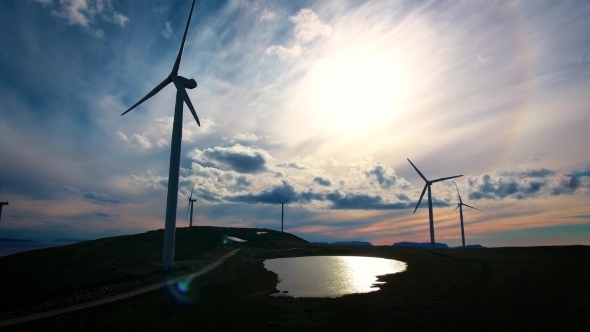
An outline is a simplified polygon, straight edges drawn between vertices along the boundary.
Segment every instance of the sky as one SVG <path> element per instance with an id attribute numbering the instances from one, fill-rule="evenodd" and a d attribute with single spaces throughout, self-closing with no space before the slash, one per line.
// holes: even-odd
<path id="1" fill-rule="evenodd" d="M 408 157 L 428 179 L 459 175 L 464 176 L 432 185 L 436 241 L 457 247 L 461 242 L 460 224 L 457 203 L 455 180 L 464 202 L 483 211 L 464 208 L 466 243 L 491 247 L 590 244 L 590 33 L 590 3 L 585 1 L 228 1 L 196 1 L 179 74 L 197 81 L 199 87 L 187 91 L 201 121 L 199 128 L 185 105 L 176 227 L 187 227 L 187 196 L 194 184 L 194 225 L 280 229 L 281 206 L 275 201 L 295 197 L 285 205 L 285 230 L 309 241 L 366 241 L 384 246 L 403 241 L 430 242 L 427 196 L 413 213 L 425 183 L 407 161 Z M 3 208 L 0 236 L 44 241 L 62 238 L 94 239 L 164 228 L 175 89 L 171 85 L 126 115 L 120 115 L 168 76 L 175 62 L 191 3 L 187 0 L 118 1 L 114 0 L 9 0 L 0 2 L 0 145 L 0 174 L 3 178 L 0 200 L 10 202 Z"/>

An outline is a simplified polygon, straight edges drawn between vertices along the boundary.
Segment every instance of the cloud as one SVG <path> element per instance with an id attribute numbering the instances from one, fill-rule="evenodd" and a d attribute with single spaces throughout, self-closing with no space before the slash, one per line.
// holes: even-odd
<path id="1" fill-rule="evenodd" d="M 407 181 L 399 179 L 392 168 L 385 168 L 382 164 L 377 163 L 377 164 L 370 165 L 366 168 L 364 172 L 368 179 L 372 179 L 372 178 L 376 179 L 380 186 L 384 189 L 388 189 L 392 188 L 396 184 L 404 189 L 410 189 L 410 185 Z"/>
<path id="2" fill-rule="evenodd" d="M 172 34 L 171 22 L 169 21 L 167 22 L 166 22 L 164 30 L 161 32 L 164 37 L 166 38 L 170 38 Z"/>
<path id="3" fill-rule="evenodd" d="M 110 205 L 117 204 L 121 203 L 121 201 L 115 198 L 114 198 L 107 194 L 101 193 L 99 193 L 91 191 L 92 192 L 84 193 L 83 198 L 91 203 L 95 204 L 104 205 Z"/>
<path id="4" fill-rule="evenodd" d="M 571 174 L 558 173 L 552 170 L 545 168 L 518 168 L 516 165 L 511 167 L 501 169 L 495 172 L 495 177 L 489 174 L 484 174 L 478 177 L 468 176 L 466 180 L 468 188 L 468 198 L 475 200 L 483 199 L 496 200 L 500 200 L 506 198 L 512 198 L 520 200 L 538 197 L 543 197 L 561 195 L 586 194 L 590 192 L 590 177 L 578 176 Z"/>
<path id="5" fill-rule="evenodd" d="M 112 14 L 112 21 L 121 27 L 124 27 L 129 20 L 129 18 L 122 14 L 115 11 Z"/>
<path id="6" fill-rule="evenodd" d="M 287 181 L 282 181 L 282 183 L 269 189 L 264 190 L 258 193 L 251 193 L 233 196 L 225 197 L 225 200 L 232 202 L 238 202 L 252 204 L 262 203 L 269 204 L 276 204 L 278 200 L 284 200 L 296 194 L 293 186 Z"/>
<path id="7" fill-rule="evenodd" d="M 313 179 L 314 183 L 315 182 L 322 186 L 329 186 L 331 185 L 331 181 L 330 179 L 319 176 L 318 176 Z"/>
<path id="8" fill-rule="evenodd" d="M 41 0 L 36 0 L 37 2 L 42 3 L 44 7 L 51 7 L 51 14 L 64 20 L 71 25 L 78 25 L 83 27 L 99 38 L 104 38 L 104 30 L 91 27 L 96 24 L 96 17 L 100 17 L 104 21 L 116 24 L 121 27 L 125 27 L 126 23 L 129 22 L 129 18 L 123 14 L 115 10 L 111 0 L 99 0 L 95 1 L 87 0 L 62 0 L 56 2 Z"/>
<path id="9" fill-rule="evenodd" d="M 109 218 L 113 216 L 110 215 L 105 213 L 97 212 L 98 213 L 94 213 L 94 215 L 100 217 L 105 218 Z"/>
<path id="10" fill-rule="evenodd" d="M 315 12 L 310 9 L 302 9 L 295 15 L 288 18 L 295 24 L 294 32 L 297 39 L 304 42 L 308 42 L 319 36 L 329 36 L 332 32 L 332 28 L 320 20 Z"/>
<path id="11" fill-rule="evenodd" d="M 271 21 L 276 19 L 277 17 L 276 13 L 273 12 L 265 8 L 260 16 L 259 20 L 260 22 L 267 21 Z"/>
<path id="12" fill-rule="evenodd" d="M 300 56 L 302 52 L 301 46 L 299 45 L 295 45 L 290 48 L 280 45 L 272 45 L 265 50 L 266 55 L 276 55 L 281 59 L 285 59 L 294 58 Z"/>
<path id="13" fill-rule="evenodd" d="M 204 118 L 200 120 L 201 124 L 200 128 L 191 116 L 189 121 L 184 123 L 183 128 L 183 140 L 190 142 L 194 142 L 197 136 L 201 135 L 205 135 L 214 132 L 219 125 L 211 118 Z M 172 120 L 165 126 L 169 126 L 170 130 L 172 126 Z"/>
<path id="14" fill-rule="evenodd" d="M 231 138 L 230 143 L 233 143 L 237 141 L 248 142 L 255 142 L 260 140 L 263 138 L 260 136 L 258 136 L 254 134 L 243 134 L 239 133 L 235 135 L 234 135 L 232 139 Z"/>
<path id="15" fill-rule="evenodd" d="M 156 145 L 161 148 L 164 147 L 166 147 L 168 145 L 168 141 L 165 139 L 161 138 L 157 140 Z"/>
<path id="16" fill-rule="evenodd" d="M 136 133 L 134 133 L 129 140 L 132 144 L 133 146 L 142 150 L 147 150 L 152 148 L 151 144 L 149 140 L 145 137 Z"/>
<path id="17" fill-rule="evenodd" d="M 266 151 L 237 144 L 229 148 L 221 147 L 210 148 L 202 150 L 195 149 L 189 153 L 189 157 L 199 163 L 210 163 L 220 168 L 223 168 L 235 171 L 241 173 L 259 173 L 267 170 L 266 164 L 271 157 Z"/>
<path id="18" fill-rule="evenodd" d="M 129 140 L 127 136 L 123 133 L 119 131 L 117 131 L 116 136 L 118 139 L 123 141 L 127 141 Z"/>
<path id="19" fill-rule="evenodd" d="M 282 162 L 284 163 L 280 163 L 276 164 L 277 167 L 288 168 L 303 170 L 308 169 L 305 167 L 300 165 L 296 162 Z"/>

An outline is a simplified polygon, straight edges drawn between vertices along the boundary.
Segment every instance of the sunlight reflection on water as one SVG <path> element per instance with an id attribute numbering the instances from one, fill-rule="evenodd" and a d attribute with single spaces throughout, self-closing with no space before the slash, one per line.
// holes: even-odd
<path id="1" fill-rule="evenodd" d="M 377 276 L 402 272 L 406 270 L 407 264 L 400 261 L 388 259 L 369 257 L 345 256 L 310 256 L 302 257 L 271 259 L 264 262 L 265 268 L 278 274 L 279 282 L 276 287 L 281 293 L 271 294 L 275 296 L 282 296 L 284 291 L 288 291 L 288 296 L 299 297 L 338 297 L 346 294 L 371 292 L 380 289 L 372 286 L 383 283 L 377 281 Z"/>

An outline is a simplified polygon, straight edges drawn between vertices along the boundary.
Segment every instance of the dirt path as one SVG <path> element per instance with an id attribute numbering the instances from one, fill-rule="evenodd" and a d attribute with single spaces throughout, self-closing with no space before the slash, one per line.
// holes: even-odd
<path id="1" fill-rule="evenodd" d="M 220 258 L 211 264 L 200 270 L 194 273 L 176 278 L 169 281 L 155 284 L 132 291 L 111 297 L 59 309 L 44 312 L 0 322 L 0 328 L 13 325 L 62 314 L 89 308 L 100 305 L 113 302 L 149 292 L 162 288 L 168 285 L 173 284 L 182 279 L 189 278 L 193 278 L 204 274 L 214 269 L 223 263 L 227 259 L 231 257 L 241 249 L 236 249 L 228 254 Z"/>

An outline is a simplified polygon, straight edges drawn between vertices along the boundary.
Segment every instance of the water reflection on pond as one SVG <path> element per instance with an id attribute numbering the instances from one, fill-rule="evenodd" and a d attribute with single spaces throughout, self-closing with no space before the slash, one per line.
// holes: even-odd
<path id="1" fill-rule="evenodd" d="M 377 281 L 377 276 L 401 272 L 406 270 L 407 264 L 400 261 L 388 259 L 369 257 L 345 256 L 309 256 L 303 257 L 269 259 L 264 262 L 265 268 L 278 274 L 279 282 L 276 287 L 281 293 L 271 294 L 275 296 L 287 295 L 284 291 L 288 291 L 289 296 L 298 297 L 338 297 L 346 294 L 357 293 L 365 293 L 379 290 L 373 285 L 382 283 Z"/>

